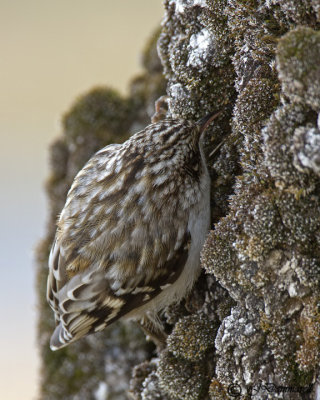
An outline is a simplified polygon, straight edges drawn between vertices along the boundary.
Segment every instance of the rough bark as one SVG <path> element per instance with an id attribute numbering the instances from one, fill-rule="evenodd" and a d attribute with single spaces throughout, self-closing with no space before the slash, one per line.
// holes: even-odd
<path id="1" fill-rule="evenodd" d="M 163 318 L 172 328 L 166 347 L 156 358 L 135 329 L 121 324 L 52 355 L 47 346 L 48 336 L 52 326 L 44 301 L 45 266 L 49 245 L 52 239 L 54 218 L 63 205 L 67 189 L 77 171 L 95 150 L 145 125 L 153 111 L 152 102 L 163 93 L 164 82 L 153 42 L 145 56 L 146 73 L 133 84 L 130 99 L 121 99 L 109 90 L 94 91 L 80 100 L 64 119 L 64 136 L 51 147 L 52 171 L 48 186 L 51 215 L 48 235 L 41 247 L 39 260 L 39 287 L 42 315 L 40 321 L 41 345 L 43 361 L 42 398 L 91 399 L 100 384 L 101 397 L 105 387 L 109 390 L 104 399 L 125 399 L 131 366 L 136 365 L 130 384 L 131 397 L 137 400 L 166 399 L 194 400 L 235 398 L 260 400 L 265 399 L 320 399 L 319 378 L 320 352 L 320 35 L 320 8 L 318 0 L 247 0 L 166 0 L 164 20 L 158 42 L 158 50 L 167 84 L 166 90 L 169 97 L 168 115 L 195 120 L 209 112 L 223 110 L 222 115 L 206 136 L 206 153 L 212 179 L 212 227 L 202 253 L 203 273 L 190 296 L 181 304 L 168 308 Z M 117 394 L 117 385 L 123 387 Z"/>

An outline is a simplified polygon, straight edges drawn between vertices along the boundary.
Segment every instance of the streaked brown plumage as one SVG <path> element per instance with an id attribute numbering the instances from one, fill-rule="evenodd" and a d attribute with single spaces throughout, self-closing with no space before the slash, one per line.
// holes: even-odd
<path id="1" fill-rule="evenodd" d="M 54 312 L 57 325 L 51 339 L 51 348 L 55 350 L 72 342 L 87 334 L 99 331 L 122 316 L 142 321 L 142 325 L 153 335 L 160 337 L 162 333 L 161 327 L 157 320 L 157 313 L 173 302 L 181 300 L 191 288 L 199 273 L 199 256 L 209 226 L 210 212 L 209 204 L 210 182 L 201 145 L 200 136 L 215 116 L 211 115 L 196 123 L 180 120 L 166 120 L 150 125 L 142 131 L 134 135 L 122 145 L 116 144 L 108 146 L 96 153 L 77 175 L 68 194 L 66 203 L 59 219 L 56 237 L 50 254 L 47 298 Z"/>

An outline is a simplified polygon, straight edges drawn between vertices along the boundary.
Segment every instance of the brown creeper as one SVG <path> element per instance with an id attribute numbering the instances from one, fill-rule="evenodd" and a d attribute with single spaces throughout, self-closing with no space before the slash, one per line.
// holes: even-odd
<path id="1" fill-rule="evenodd" d="M 54 312 L 57 325 L 51 339 L 51 349 L 56 350 L 84 336 L 101 330 L 123 316 L 139 321 L 150 334 L 161 339 L 163 332 L 156 314 L 172 303 L 179 301 L 189 292 L 200 272 L 200 252 L 209 228 L 210 212 L 209 200 L 210 194 L 210 181 L 201 144 L 201 135 L 217 115 L 211 114 L 197 123 L 181 120 L 166 120 L 150 125 L 130 138 L 124 143 L 110 145 L 97 152 L 77 175 L 69 191 L 66 202 L 59 219 L 56 237 L 50 254 L 47 298 Z"/>

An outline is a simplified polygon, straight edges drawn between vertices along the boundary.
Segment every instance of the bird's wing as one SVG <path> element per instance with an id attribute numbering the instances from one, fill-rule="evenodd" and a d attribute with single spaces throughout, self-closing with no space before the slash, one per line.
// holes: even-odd
<path id="1" fill-rule="evenodd" d="M 150 171 L 140 182 L 141 169 L 145 167 L 142 155 L 137 154 L 133 157 L 131 152 L 118 155 L 123 148 L 117 147 L 115 152 L 100 151 L 78 175 L 69 192 L 67 201 L 59 222 L 57 236 L 51 252 L 47 294 L 48 300 L 55 312 L 58 325 L 51 339 L 51 349 L 57 349 L 87 334 L 101 330 L 122 316 L 147 303 L 161 292 L 164 286 L 172 284 L 179 276 L 187 260 L 191 238 L 187 228 L 188 222 L 185 213 L 179 211 L 178 203 L 157 200 L 154 194 L 158 188 L 147 184 L 149 180 L 155 180 Z M 167 183 L 159 179 L 159 185 Z M 110 172 L 106 172 L 105 164 Z M 119 165 L 116 160 L 122 160 Z"/>
<path id="2" fill-rule="evenodd" d="M 86 192 L 90 192 L 90 183 L 84 181 L 99 174 L 99 168 L 94 161 L 102 160 L 100 161 L 112 160 L 122 146 L 114 143 L 96 153 L 83 169 L 79 173 L 75 179 L 68 194 L 66 204 L 60 216 L 59 225 L 54 242 L 52 246 L 49 258 L 49 271 L 47 283 L 47 299 L 49 304 L 54 311 L 56 323 L 60 322 L 60 311 L 58 294 L 70 278 L 79 268 L 84 270 L 84 257 L 82 261 L 82 268 L 80 260 L 75 260 L 71 253 L 74 252 L 75 245 L 74 240 L 67 238 L 72 235 L 75 230 L 71 228 L 78 223 L 77 218 L 82 207 L 85 215 L 89 205 L 84 204 L 89 202 Z M 103 172 L 107 175 L 108 170 L 106 167 Z M 73 201 L 69 201 L 70 198 L 77 199 Z M 72 271 L 73 264 L 75 267 L 75 271 Z M 62 236 L 67 239 L 61 241 Z M 110 168 L 112 172 L 112 162 Z M 85 226 L 85 222 L 81 225 Z M 103 157 L 99 156 L 101 153 Z"/>
<path id="3" fill-rule="evenodd" d="M 190 236 L 187 232 L 180 246 L 164 264 L 159 269 L 158 274 L 153 278 L 148 279 L 146 284 L 146 275 L 142 273 L 137 273 L 134 281 L 140 281 L 139 285 L 135 287 L 120 286 L 116 291 L 112 286 L 109 271 L 92 267 L 81 273 L 75 274 L 54 296 L 56 300 L 54 308 L 59 322 L 51 339 L 51 349 L 57 349 L 84 336 L 101 330 L 129 312 L 142 306 L 158 295 L 164 288 L 174 283 L 179 276 L 187 260 L 190 241 Z M 121 278 L 119 282 L 124 283 Z"/>

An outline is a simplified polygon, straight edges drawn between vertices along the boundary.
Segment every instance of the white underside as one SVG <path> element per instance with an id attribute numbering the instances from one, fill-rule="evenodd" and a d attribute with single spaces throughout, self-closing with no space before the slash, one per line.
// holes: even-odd
<path id="1" fill-rule="evenodd" d="M 183 299 L 192 288 L 201 271 L 200 264 L 200 254 L 210 226 L 210 179 L 208 175 L 205 175 L 202 180 L 201 185 L 203 189 L 203 195 L 200 202 L 191 210 L 188 224 L 188 228 L 191 235 L 191 241 L 189 251 L 189 255 L 185 266 L 178 279 L 174 283 L 163 290 L 160 294 L 140 308 L 133 310 L 125 316 L 129 319 L 141 320 L 146 315 L 153 320 L 157 320 L 156 315 L 162 310 L 169 305 L 178 302 Z"/>

